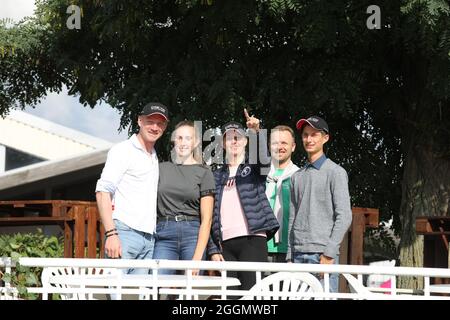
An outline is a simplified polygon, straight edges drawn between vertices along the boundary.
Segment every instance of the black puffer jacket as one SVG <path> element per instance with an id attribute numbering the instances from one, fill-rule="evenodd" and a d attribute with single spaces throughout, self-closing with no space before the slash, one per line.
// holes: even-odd
<path id="1" fill-rule="evenodd" d="M 248 225 L 250 233 L 266 232 L 267 240 L 271 239 L 279 228 L 279 224 L 271 208 L 265 193 L 266 183 L 266 179 L 270 166 L 270 160 L 268 157 L 265 164 L 253 164 L 241 163 L 237 169 L 235 182 L 239 197 Z M 225 164 L 223 167 L 213 172 L 215 178 L 216 190 L 211 231 L 211 240 L 208 246 L 208 255 L 222 252 L 221 247 L 222 239 L 220 209 L 223 191 L 229 176 L 229 168 Z M 259 137 L 258 145 L 267 145 L 265 135 L 260 134 Z"/>

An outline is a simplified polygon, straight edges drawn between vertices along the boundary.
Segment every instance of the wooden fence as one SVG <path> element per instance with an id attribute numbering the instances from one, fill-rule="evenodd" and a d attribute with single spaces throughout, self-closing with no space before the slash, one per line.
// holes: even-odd
<path id="1" fill-rule="evenodd" d="M 30 201 L 0 201 L 0 226 L 48 225 L 58 225 L 62 228 L 64 235 L 64 257 L 87 258 L 104 257 L 104 232 L 95 202 L 55 200 L 32 200 Z M 378 209 L 368 208 L 352 207 L 353 219 L 349 232 L 341 247 L 340 264 L 354 264 L 359 265 L 363 264 L 363 240 L 366 227 L 378 227 Z"/>
<path id="2" fill-rule="evenodd" d="M 104 230 L 102 226 L 95 202 L 55 200 L 33 200 L 29 201 L 0 201 L 0 226 L 16 226 L 39 225 L 58 225 L 62 228 L 64 236 L 64 257 L 89 258 L 104 257 L 103 246 L 104 248 Z"/>

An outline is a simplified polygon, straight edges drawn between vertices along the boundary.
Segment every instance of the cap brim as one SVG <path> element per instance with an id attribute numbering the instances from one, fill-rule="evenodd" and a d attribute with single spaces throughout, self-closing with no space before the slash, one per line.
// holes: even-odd
<path id="1" fill-rule="evenodd" d="M 167 121 L 169 121 L 168 117 L 164 114 L 159 112 L 153 112 L 149 114 L 141 114 L 141 116 L 146 116 L 159 115 L 163 116 L 166 120 Z"/>
<path id="2" fill-rule="evenodd" d="M 305 123 L 309 123 L 307 124 L 312 125 L 306 120 L 308 119 L 300 119 L 296 124 L 296 126 L 297 130 L 301 130 L 301 129 Z"/>
<path id="3" fill-rule="evenodd" d="M 233 130 L 238 132 L 239 133 L 244 136 L 246 136 L 246 134 L 244 130 L 239 128 L 230 128 L 226 130 L 223 133 L 224 137 L 226 133 Z"/>
<path id="4" fill-rule="evenodd" d="M 301 119 L 297 122 L 296 126 L 297 130 L 301 130 L 304 125 L 307 124 L 309 125 L 313 128 L 317 130 L 321 130 L 327 133 L 328 133 L 328 131 L 324 129 L 321 129 L 316 127 L 310 122 L 306 119 Z"/>

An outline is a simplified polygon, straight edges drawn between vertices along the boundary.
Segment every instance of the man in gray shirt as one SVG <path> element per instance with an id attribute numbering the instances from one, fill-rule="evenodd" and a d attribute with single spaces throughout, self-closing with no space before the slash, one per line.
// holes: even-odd
<path id="1" fill-rule="evenodd" d="M 308 163 L 291 177 L 291 193 L 287 261 L 299 263 L 337 264 L 339 259 L 339 248 L 344 236 L 352 221 L 352 216 L 348 186 L 348 179 L 346 171 L 341 167 L 325 156 L 323 149 L 324 144 L 329 140 L 329 131 L 327 123 L 321 118 L 316 116 L 312 116 L 307 119 L 298 120 L 296 127 L 300 131 L 304 148 L 308 157 Z M 338 274 L 330 274 L 330 292 L 338 292 Z"/>

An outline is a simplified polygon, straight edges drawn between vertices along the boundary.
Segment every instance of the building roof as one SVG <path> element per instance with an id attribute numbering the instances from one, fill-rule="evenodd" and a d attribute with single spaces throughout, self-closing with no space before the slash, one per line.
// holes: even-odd
<path id="1" fill-rule="evenodd" d="M 90 187 L 81 187 L 83 190 L 76 186 L 77 192 L 84 195 L 82 199 L 87 199 L 86 193 L 89 195 L 94 194 L 95 187 L 95 182 L 100 176 L 101 171 L 105 163 L 109 148 L 106 149 L 96 150 L 74 157 L 56 160 L 49 160 L 0 173 L 0 199 L 15 199 L 37 192 L 41 192 L 51 190 L 58 187 L 69 189 L 78 183 L 88 180 L 92 182 L 94 185 Z M 53 195 L 46 195 L 47 199 L 52 199 Z M 42 196 L 38 199 L 43 199 Z"/>
<path id="2" fill-rule="evenodd" d="M 21 111 L 13 110 L 4 118 L 0 118 L 0 144 L 44 159 L 52 160 L 66 158 L 88 152 L 101 149 L 109 148 L 114 144 L 112 143 L 66 127 Z"/>
<path id="3" fill-rule="evenodd" d="M 7 171 L 0 174 L 0 191 L 8 189 L 54 177 L 104 164 L 106 159 L 109 148 L 96 150 L 80 155 L 71 157 L 64 159 L 43 161 L 39 163 Z"/>

